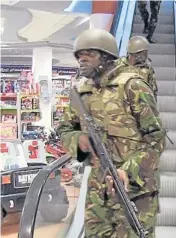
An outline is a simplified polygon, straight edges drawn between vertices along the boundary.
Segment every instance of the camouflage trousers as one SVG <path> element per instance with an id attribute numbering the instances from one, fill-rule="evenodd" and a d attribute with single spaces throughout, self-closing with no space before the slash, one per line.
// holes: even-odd
<path id="1" fill-rule="evenodd" d="M 137 236 L 134 232 L 129 224 L 125 215 L 124 210 L 118 201 L 114 198 L 110 198 L 106 200 L 105 195 L 104 197 L 105 191 L 105 185 L 98 183 L 96 180 L 92 179 L 89 182 L 89 188 L 86 201 L 85 224 L 85 238 L 137 238 Z M 155 233 L 156 215 L 158 212 L 158 195 L 153 196 L 144 194 L 133 200 L 138 208 L 138 217 L 142 224 L 145 229 L 149 231 L 148 238 L 155 238 Z"/>
<path id="2" fill-rule="evenodd" d="M 162 1 L 150 1 L 150 7 L 151 13 L 150 20 L 148 26 L 148 31 L 150 36 L 152 36 L 155 30 L 157 24 L 159 11 L 160 9 L 160 5 Z M 138 1 L 138 6 L 141 17 L 144 22 L 145 25 L 147 25 L 149 18 L 149 14 L 147 10 L 147 1 Z"/>

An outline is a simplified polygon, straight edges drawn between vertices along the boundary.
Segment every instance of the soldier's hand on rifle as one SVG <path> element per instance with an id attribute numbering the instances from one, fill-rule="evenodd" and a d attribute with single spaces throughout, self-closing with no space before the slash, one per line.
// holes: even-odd
<path id="1" fill-rule="evenodd" d="M 127 173 L 123 170 L 121 169 L 117 169 L 117 171 L 119 178 L 123 181 L 126 192 L 128 192 L 129 180 Z M 108 186 L 107 191 L 107 193 L 111 195 L 111 196 L 115 196 L 115 191 L 113 187 L 113 179 L 112 177 L 108 175 L 106 178 L 107 188 Z"/>

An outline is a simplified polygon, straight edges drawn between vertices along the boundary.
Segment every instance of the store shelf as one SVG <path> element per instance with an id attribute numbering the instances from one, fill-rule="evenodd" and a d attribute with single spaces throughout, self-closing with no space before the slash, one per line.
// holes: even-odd
<path id="1" fill-rule="evenodd" d="M 55 105 L 56 108 L 68 108 L 70 106 L 68 105 Z"/>
<path id="2" fill-rule="evenodd" d="M 39 120 L 21 120 L 21 123 L 27 123 L 41 121 Z"/>
<path id="3" fill-rule="evenodd" d="M 15 93 L 0 93 L 0 98 L 16 98 L 17 96 L 17 94 Z"/>
<path id="4" fill-rule="evenodd" d="M 69 96 L 56 95 L 55 98 L 69 98 Z"/>
<path id="5" fill-rule="evenodd" d="M 21 113 L 27 112 L 31 113 L 29 112 L 40 112 L 40 110 L 38 109 L 25 109 L 23 110 L 22 108 Z"/>
<path id="6" fill-rule="evenodd" d="M 20 94 L 20 96 L 21 98 L 26 97 L 32 97 L 33 98 L 41 96 L 38 94 Z"/>
<path id="7" fill-rule="evenodd" d="M 17 107 L 13 108 L 15 107 L 11 108 L 5 107 L 0 107 L 0 110 L 17 110 Z"/>

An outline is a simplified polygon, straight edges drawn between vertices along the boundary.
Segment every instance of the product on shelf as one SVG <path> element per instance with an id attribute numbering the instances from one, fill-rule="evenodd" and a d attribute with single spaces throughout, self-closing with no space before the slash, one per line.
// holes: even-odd
<path id="1" fill-rule="evenodd" d="M 21 121 L 23 122 L 27 121 L 26 122 L 32 121 L 30 122 L 35 121 L 39 121 L 40 119 L 40 112 L 22 112 L 21 117 Z"/>
<path id="2" fill-rule="evenodd" d="M 9 124 L 13 123 L 16 123 L 16 115 L 12 114 L 3 114 L 2 117 L 2 123 L 11 123 Z"/>
<path id="3" fill-rule="evenodd" d="M 39 109 L 39 98 L 33 98 L 32 101 L 32 109 L 36 109 L 34 110 Z"/>
<path id="4" fill-rule="evenodd" d="M 24 96 L 21 98 L 21 109 L 24 110 L 32 110 L 32 97 Z"/>
<path id="5" fill-rule="evenodd" d="M 64 83 L 64 79 L 55 79 L 57 80 L 52 80 L 52 87 L 53 95 L 59 95 L 60 94 L 62 90 L 64 90 L 65 87 Z"/>
<path id="6" fill-rule="evenodd" d="M 17 104 L 16 99 L 13 99 L 9 98 L 9 100 L 6 98 L 1 98 L 0 101 L 0 105 L 1 109 L 17 109 L 17 107 L 16 102 Z"/>
<path id="7" fill-rule="evenodd" d="M 53 114 L 53 124 L 55 125 L 64 120 L 64 110 L 65 112 L 64 108 L 57 108 L 55 112 Z"/>
<path id="8" fill-rule="evenodd" d="M 38 83 L 35 83 L 32 73 L 28 72 L 22 71 L 20 77 L 13 74 L 1 74 L 0 85 L 1 94 L 0 94 L 1 124 L 1 138 L 15 139 L 17 138 L 17 128 L 19 132 L 21 127 L 21 122 L 25 124 L 25 123 L 32 122 L 40 120 L 40 116 L 39 97 L 40 88 Z M 16 117 L 21 113 L 21 119 Z"/>
<path id="9" fill-rule="evenodd" d="M 25 96 L 21 96 L 21 109 L 24 110 L 33 110 L 33 109 L 35 110 L 39 110 L 39 100 L 38 96 L 34 95 L 27 95 Z"/>
<path id="10" fill-rule="evenodd" d="M 16 139 L 17 137 L 17 124 L 12 124 L 0 123 L 0 138 L 3 139 Z"/>
<path id="11" fill-rule="evenodd" d="M 14 89 L 12 87 L 12 91 L 10 88 L 10 84 L 8 84 L 8 87 L 4 88 L 3 89 L 3 93 L 0 94 L 0 105 L 1 113 L 0 111 L 1 116 L 1 120 L 0 127 L 1 133 L 0 138 L 3 139 L 17 139 L 17 94 L 14 93 Z"/>

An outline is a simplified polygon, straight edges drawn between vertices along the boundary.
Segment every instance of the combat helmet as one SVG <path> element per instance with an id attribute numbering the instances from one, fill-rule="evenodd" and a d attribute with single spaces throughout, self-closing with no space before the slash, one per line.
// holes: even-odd
<path id="1" fill-rule="evenodd" d="M 143 51 L 148 51 L 149 47 L 149 43 L 147 39 L 142 36 L 135 36 L 133 37 L 129 40 L 129 41 L 127 49 L 127 52 L 130 54 L 137 53 Z"/>
<path id="2" fill-rule="evenodd" d="M 74 45 L 74 54 L 77 59 L 77 53 L 82 50 L 86 50 L 93 49 L 99 50 L 99 51 L 107 53 L 111 55 L 116 59 L 118 58 L 118 47 L 115 39 L 108 31 L 101 29 L 96 28 L 92 28 L 81 33 L 76 39 Z"/>

